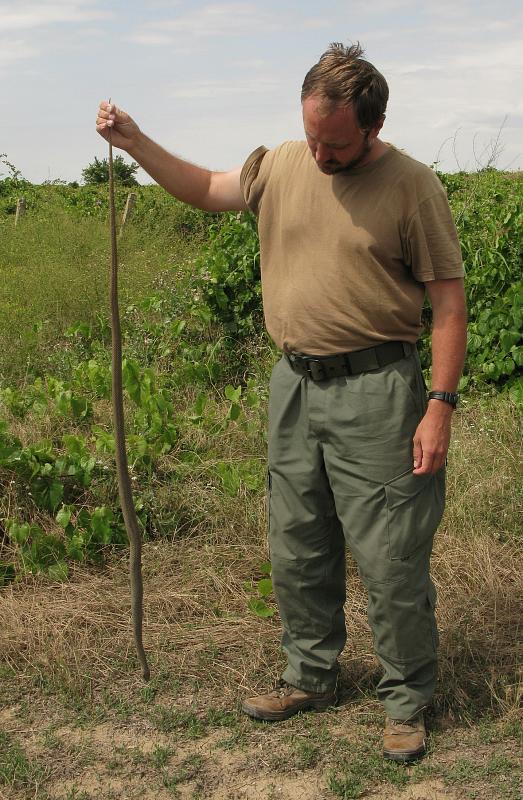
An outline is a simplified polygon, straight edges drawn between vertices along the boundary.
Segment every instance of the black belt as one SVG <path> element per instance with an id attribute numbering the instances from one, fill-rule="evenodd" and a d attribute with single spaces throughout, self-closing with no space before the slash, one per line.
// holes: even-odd
<path id="1" fill-rule="evenodd" d="M 415 348 L 413 344 L 397 341 L 390 341 L 377 346 L 357 351 L 327 356 L 317 356 L 291 352 L 285 355 L 291 367 L 295 373 L 308 377 L 314 381 L 321 381 L 336 377 L 355 375 L 382 367 L 401 359 L 411 354 Z"/>

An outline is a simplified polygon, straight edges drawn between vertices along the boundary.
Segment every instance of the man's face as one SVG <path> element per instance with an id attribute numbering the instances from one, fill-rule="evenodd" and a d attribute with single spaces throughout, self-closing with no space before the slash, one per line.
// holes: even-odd
<path id="1" fill-rule="evenodd" d="M 319 169 L 325 174 L 331 175 L 368 162 L 372 144 L 380 129 L 380 125 L 364 133 L 359 127 L 353 106 L 336 107 L 327 114 L 322 105 L 322 98 L 316 95 L 312 95 L 304 100 L 302 106 L 304 127 L 307 143 Z"/>

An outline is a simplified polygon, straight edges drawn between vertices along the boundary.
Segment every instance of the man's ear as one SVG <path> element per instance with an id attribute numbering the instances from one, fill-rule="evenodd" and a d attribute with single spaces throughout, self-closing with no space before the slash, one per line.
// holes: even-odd
<path id="1" fill-rule="evenodd" d="M 382 116 L 376 125 L 370 130 L 369 134 L 369 138 L 377 138 L 383 126 L 385 119 L 385 115 L 382 115 Z"/>

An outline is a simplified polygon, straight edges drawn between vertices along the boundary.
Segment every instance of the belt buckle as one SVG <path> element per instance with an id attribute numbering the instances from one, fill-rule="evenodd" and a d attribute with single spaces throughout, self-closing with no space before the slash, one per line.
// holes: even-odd
<path id="1" fill-rule="evenodd" d="M 305 362 L 305 366 L 307 374 L 313 381 L 318 381 L 325 380 L 327 377 L 326 371 L 324 365 L 320 359 L 311 358 L 307 358 Z"/>

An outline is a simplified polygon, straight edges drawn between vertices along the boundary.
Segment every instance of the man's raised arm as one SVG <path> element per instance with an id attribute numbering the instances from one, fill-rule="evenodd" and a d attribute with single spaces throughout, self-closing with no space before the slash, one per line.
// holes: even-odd
<path id="1" fill-rule="evenodd" d="M 178 199 L 195 207 L 208 211 L 240 211 L 248 209 L 240 187 L 241 167 L 225 172 L 215 172 L 196 166 L 173 155 L 145 135 L 131 117 L 113 104 L 101 101 L 96 122 L 96 129 L 104 139 L 109 140 L 109 130 L 112 130 L 112 142 L 114 146 L 124 150 L 159 184 Z"/>

